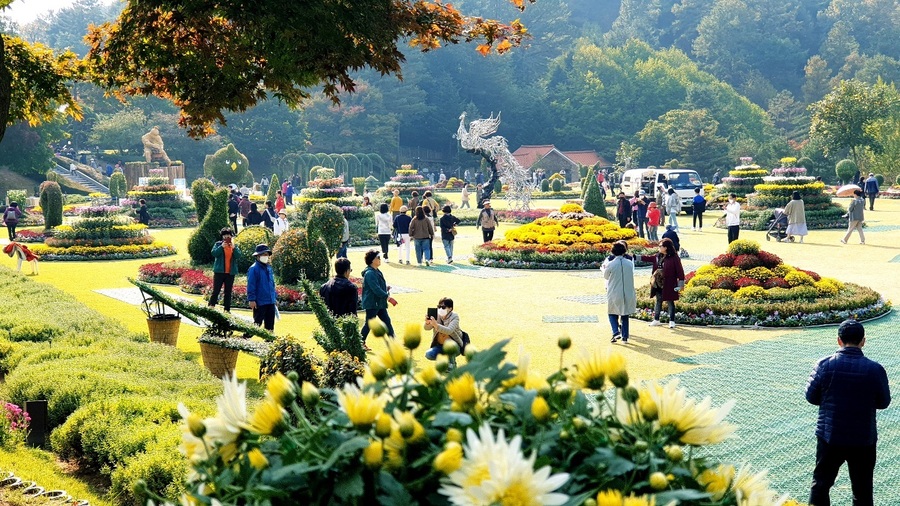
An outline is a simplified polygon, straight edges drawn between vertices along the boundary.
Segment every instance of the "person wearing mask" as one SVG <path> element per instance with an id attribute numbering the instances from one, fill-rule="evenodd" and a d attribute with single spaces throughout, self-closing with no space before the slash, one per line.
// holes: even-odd
<path id="1" fill-rule="evenodd" d="M 652 263 L 651 280 L 651 296 L 656 298 L 653 321 L 649 322 L 649 326 L 661 326 L 660 317 L 663 302 L 668 302 L 669 328 L 675 328 L 675 303 L 679 298 L 679 293 L 683 288 L 685 280 L 685 274 L 678 254 L 672 241 L 664 237 L 659 245 L 659 252 L 655 255 L 642 255 L 641 260 Z"/>
<path id="2" fill-rule="evenodd" d="M 419 196 L 418 192 L 414 190 L 415 191 L 412 191 L 410 199 L 409 199 L 407 204 L 409 209 L 415 210 L 418 208 L 419 204 Z"/>
<path id="3" fill-rule="evenodd" d="M 692 230 L 701 231 L 702 233 L 703 222 L 703 213 L 705 212 L 707 203 L 705 198 L 701 194 L 701 188 L 695 188 L 695 195 L 692 202 Z"/>
<path id="4" fill-rule="evenodd" d="M 464 348 L 462 336 L 463 331 L 460 326 L 460 320 L 458 314 L 454 312 L 454 305 L 453 300 L 447 297 L 444 297 L 439 300 L 437 308 L 438 318 L 426 316 L 424 328 L 433 332 L 433 338 L 431 344 L 424 356 L 429 360 L 436 360 L 443 350 L 444 343 L 449 339 L 455 342 L 461 351 Z M 455 356 L 450 358 L 450 366 L 455 368 Z"/>
<path id="5" fill-rule="evenodd" d="M 17 238 L 16 229 L 17 225 L 23 214 L 17 202 L 11 202 L 3 214 L 3 221 L 7 228 L 9 241 L 13 241 Z"/>
<path id="6" fill-rule="evenodd" d="M 350 262 L 347 258 L 341 257 L 336 260 L 334 264 L 336 276 L 321 286 L 319 293 L 327 307 L 333 316 L 338 317 L 349 315 L 356 316 L 359 302 L 359 297 L 357 287 L 348 279 L 352 271 Z"/>
<path id="7" fill-rule="evenodd" d="M 499 223 L 496 215 L 492 209 L 490 201 L 484 201 L 482 209 L 476 221 L 476 231 L 480 226 L 482 229 L 483 241 L 484 243 L 492 241 L 495 229 L 498 227 Z"/>
<path id="8" fill-rule="evenodd" d="M 208 303 L 208 307 L 214 307 L 218 301 L 220 291 L 224 286 L 223 305 L 225 312 L 230 312 L 234 279 L 238 271 L 238 265 L 242 258 L 240 249 L 235 247 L 233 243 L 233 230 L 227 227 L 220 230 L 220 241 L 216 242 L 212 248 L 211 253 L 214 259 L 213 270 L 213 288 Z"/>
<path id="9" fill-rule="evenodd" d="M 364 258 L 367 266 L 363 271 L 362 307 L 365 311 L 365 319 L 361 334 L 364 344 L 369 333 L 369 320 L 376 317 L 380 319 L 388 329 L 387 333 L 390 337 L 395 335 L 390 318 L 387 311 L 388 303 L 395 307 L 397 303 L 390 295 L 390 288 L 387 284 L 383 275 L 379 268 L 381 264 L 380 252 L 375 249 L 371 249 L 365 253 Z"/>
<path id="10" fill-rule="evenodd" d="M 740 228 L 740 215 L 741 207 L 739 202 L 737 202 L 735 193 L 731 193 L 728 198 L 728 202 L 725 207 L 725 223 L 728 229 L 728 242 L 729 244 L 738 239 Z"/>
<path id="11" fill-rule="evenodd" d="M 289 229 L 289 223 L 287 219 L 286 212 L 285 210 L 281 210 L 278 214 L 278 218 L 273 222 L 274 232 L 275 237 L 280 236 Z"/>
<path id="12" fill-rule="evenodd" d="M 232 230 L 235 231 L 237 230 L 237 216 L 241 213 L 240 206 L 240 199 L 241 197 L 239 192 L 232 192 L 231 198 L 229 199 L 228 204 L 229 221 L 230 221 Z"/>
<path id="13" fill-rule="evenodd" d="M 389 263 L 388 254 L 389 246 L 392 234 L 393 222 L 391 214 L 389 212 L 389 205 L 385 203 L 381 203 L 378 213 L 375 214 L 375 221 L 378 238 L 381 246 L 382 255 L 385 263 Z"/>
<path id="14" fill-rule="evenodd" d="M 665 199 L 665 206 L 668 217 L 668 225 L 671 225 L 675 230 L 679 230 L 677 216 L 681 207 L 680 198 L 672 187 L 669 187 L 667 191 L 667 196 Z"/>
<path id="15" fill-rule="evenodd" d="M 847 213 L 843 216 L 848 219 L 848 229 L 846 234 L 840 243 L 846 244 L 854 230 L 857 230 L 860 238 L 860 244 L 865 244 L 865 238 L 863 230 L 865 203 L 862 190 L 854 190 L 855 197 L 850 204 Z"/>
<path id="16" fill-rule="evenodd" d="M 636 294 L 634 282 L 634 264 L 632 259 L 626 255 L 628 244 L 624 241 L 618 241 L 612 245 L 611 252 L 613 256 L 612 260 L 607 259 L 603 265 L 603 275 L 606 280 L 608 315 L 612 333 L 611 343 L 616 343 L 620 338 L 623 343 L 627 343 L 629 338 L 629 316 L 636 312 Z"/>
<path id="17" fill-rule="evenodd" d="M 616 217 L 621 228 L 624 228 L 628 222 L 631 215 L 631 207 L 624 192 L 620 192 L 617 197 L 617 206 Z"/>
<path id="18" fill-rule="evenodd" d="M 800 236 L 800 243 L 803 243 L 805 237 L 808 233 L 805 214 L 805 207 L 801 195 L 797 190 L 792 193 L 792 200 L 784 207 L 784 212 L 788 218 L 788 226 L 786 230 L 788 240 L 794 242 L 794 236 Z"/>
<path id="19" fill-rule="evenodd" d="M 151 218 L 150 214 L 149 214 L 145 199 L 139 199 L 139 209 L 137 214 L 139 223 L 148 226 Z"/>
<path id="20" fill-rule="evenodd" d="M 870 172 L 867 178 L 864 183 L 864 189 L 866 194 L 869 199 L 870 211 L 874 211 L 874 202 L 879 192 L 879 186 L 878 181 L 874 174 L 875 173 Z"/>
<path id="21" fill-rule="evenodd" d="M 434 235 L 434 228 L 431 222 L 426 216 L 422 207 L 416 207 L 415 216 L 411 221 L 409 227 L 409 236 L 414 241 L 415 247 L 415 252 L 418 265 L 422 266 L 423 256 L 425 256 L 426 266 L 430 266 L 430 262 L 427 257 L 428 244 Z"/>
<path id="22" fill-rule="evenodd" d="M 636 191 L 633 201 L 632 199 L 633 213 L 633 218 L 636 225 L 639 237 L 644 238 L 647 218 L 646 217 L 648 206 L 648 202 L 646 198 L 646 194 L 644 190 Z"/>
<path id="23" fill-rule="evenodd" d="M 657 204 L 655 201 L 651 201 L 648 206 L 647 219 L 647 225 L 648 239 L 655 242 L 659 240 L 658 235 L 658 229 L 661 219 L 661 214 Z"/>
<path id="24" fill-rule="evenodd" d="M 253 254 L 255 261 L 247 271 L 247 299 L 250 307 L 253 312 L 253 319 L 255 324 L 263 327 L 270 332 L 274 332 L 274 324 L 277 312 L 276 305 L 276 290 L 273 270 L 270 264 L 272 252 L 266 244 L 259 244 Z"/>
<path id="25" fill-rule="evenodd" d="M 447 264 L 453 264 L 453 249 L 456 232 L 456 227 L 460 222 L 459 218 L 452 215 L 452 210 L 449 205 L 445 205 L 442 210 L 443 214 L 439 221 L 441 231 L 442 241 L 447 257 Z"/>
<path id="26" fill-rule="evenodd" d="M 400 213 L 400 209 L 403 205 L 402 199 L 400 196 L 400 191 L 395 189 L 393 192 L 393 196 L 390 202 L 390 210 L 394 219 Z"/>
<path id="27" fill-rule="evenodd" d="M 398 214 L 394 217 L 393 224 L 394 230 L 396 230 L 399 237 L 398 242 L 398 262 L 402 264 L 405 257 L 405 264 L 410 265 L 410 237 L 409 232 L 412 219 L 407 213 L 409 209 L 404 204 L 399 210 Z"/>

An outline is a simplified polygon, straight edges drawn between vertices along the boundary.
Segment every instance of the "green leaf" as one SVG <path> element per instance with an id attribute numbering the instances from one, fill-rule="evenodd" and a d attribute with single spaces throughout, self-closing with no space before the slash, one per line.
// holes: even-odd
<path id="1" fill-rule="evenodd" d="M 354 453 L 366 448 L 369 444 L 368 438 L 363 436 L 357 436 L 342 443 L 332 454 L 326 462 L 319 466 L 320 469 L 329 469 L 342 457 L 347 454 Z"/>
<path id="2" fill-rule="evenodd" d="M 442 411 L 437 414 L 432 422 L 432 427 L 446 427 L 455 425 L 462 426 L 470 426 L 473 422 L 472 417 L 466 413 L 462 413 L 447 411 Z"/>
<path id="3" fill-rule="evenodd" d="M 666 504 L 674 500 L 679 501 L 695 501 L 709 498 L 712 496 L 708 493 L 692 489 L 682 489 L 680 490 L 675 490 L 663 492 L 656 495 L 657 504 Z"/>
<path id="4" fill-rule="evenodd" d="M 378 504 L 385 506 L 410 506 L 418 504 L 410 495 L 402 484 L 397 481 L 393 476 L 385 472 L 380 472 L 377 478 L 377 484 L 379 489 Z"/>
<path id="5" fill-rule="evenodd" d="M 335 484 L 334 492 L 337 497 L 345 501 L 354 498 L 362 496 L 364 492 L 364 484 L 362 478 L 359 474 L 354 473 L 344 477 Z"/>
<path id="6" fill-rule="evenodd" d="M 289 465 L 273 470 L 268 470 L 263 473 L 262 480 L 264 484 L 274 487 L 281 487 L 287 490 L 296 490 L 306 486 L 307 481 L 305 475 L 313 470 L 309 463 L 302 462 Z"/>
<path id="7" fill-rule="evenodd" d="M 618 455 L 611 448 L 598 448 L 593 456 L 588 458 L 585 463 L 591 465 L 597 466 L 602 465 L 606 467 L 606 474 L 613 476 L 619 476 L 631 471 L 635 468 L 635 464 L 631 461 Z"/>

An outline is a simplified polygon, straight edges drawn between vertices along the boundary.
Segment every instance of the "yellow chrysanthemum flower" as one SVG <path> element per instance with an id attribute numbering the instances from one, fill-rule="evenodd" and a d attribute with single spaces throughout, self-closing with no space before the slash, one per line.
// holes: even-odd
<path id="1" fill-rule="evenodd" d="M 540 396 L 536 396 L 531 406 L 531 412 L 535 419 L 539 422 L 544 422 L 549 418 L 550 414 L 550 409 L 549 405 L 545 399 Z"/>
<path id="2" fill-rule="evenodd" d="M 283 406 L 290 404 L 296 397 L 296 387 L 293 382 L 286 377 L 281 372 L 277 372 L 274 376 L 270 377 L 267 384 L 267 391 L 269 395 Z"/>
<path id="3" fill-rule="evenodd" d="M 735 475 L 735 467 L 723 464 L 715 468 L 711 468 L 704 471 L 697 477 L 697 482 L 704 487 L 706 491 L 712 495 L 713 500 L 717 501 L 721 500 L 729 489 L 732 481 Z"/>
<path id="4" fill-rule="evenodd" d="M 394 427 L 390 436 L 384 440 L 385 464 L 387 468 L 392 470 L 401 469 L 404 464 L 404 451 L 406 447 L 406 442 L 399 432 L 398 428 Z"/>
<path id="5" fill-rule="evenodd" d="M 471 407 L 477 400 L 477 395 L 476 384 L 474 376 L 470 373 L 466 373 L 461 376 L 453 379 L 447 385 L 447 391 L 452 401 L 463 408 Z"/>
<path id="6" fill-rule="evenodd" d="M 266 396 L 262 403 L 258 406 L 250 420 L 248 425 L 248 429 L 257 434 L 266 435 L 271 435 L 283 424 L 286 412 L 278 402 L 270 396 Z"/>
<path id="7" fill-rule="evenodd" d="M 694 399 L 688 399 L 685 390 L 678 387 L 677 378 L 660 388 L 649 388 L 650 394 L 658 406 L 658 418 L 660 425 L 669 425 L 675 427 L 679 434 L 681 443 L 699 446 L 720 443 L 732 435 L 736 429 L 734 425 L 725 423 L 724 419 L 736 403 L 733 399 L 717 409 L 711 407 L 712 400 L 708 397 L 698 404 Z"/>
<path id="8" fill-rule="evenodd" d="M 599 351 L 595 350 L 592 352 L 586 352 L 582 351 L 580 358 L 575 362 L 575 372 L 571 375 L 570 379 L 575 386 L 581 389 L 594 390 L 602 390 L 604 386 L 606 371 L 606 361 Z"/>
<path id="9" fill-rule="evenodd" d="M 254 447 L 248 454 L 248 458 L 251 466 L 256 469 L 259 470 L 265 469 L 269 464 L 267 459 L 260 449 Z"/>
<path id="10" fill-rule="evenodd" d="M 463 456 L 463 451 L 462 447 L 459 443 L 450 441 L 446 446 L 444 450 L 436 456 L 433 465 L 435 470 L 444 474 L 448 475 L 457 470 L 461 467 Z"/>
<path id="11" fill-rule="evenodd" d="M 440 376 L 434 364 L 430 362 L 423 366 L 416 376 L 417 381 L 424 385 L 431 387 L 437 385 L 440 379 Z"/>
<path id="12" fill-rule="evenodd" d="M 378 364 L 386 370 L 395 370 L 404 373 L 408 370 L 408 363 L 409 359 L 407 351 L 401 343 L 392 339 L 387 339 L 387 349 L 379 354 L 372 360 L 373 364 Z"/>
<path id="13" fill-rule="evenodd" d="M 368 467 L 372 469 L 376 469 L 382 465 L 384 458 L 384 450 L 382 442 L 377 440 L 370 440 L 369 444 L 363 451 L 363 463 Z"/>
<path id="14" fill-rule="evenodd" d="M 353 426 L 359 429 L 369 429 L 383 410 L 385 404 L 385 400 L 368 393 L 361 392 L 358 387 L 350 384 L 346 384 L 343 389 L 337 391 L 338 402 L 342 410 L 347 416 Z"/>
<path id="15" fill-rule="evenodd" d="M 599 492 L 596 498 L 597 506 L 622 506 L 623 498 L 621 492 L 617 490 L 609 489 L 611 490 L 607 490 Z"/>
<path id="16" fill-rule="evenodd" d="M 304 381 L 301 388 L 301 397 L 304 404 L 308 406 L 312 406 L 316 404 L 320 399 L 320 392 L 312 383 Z"/>
<path id="17" fill-rule="evenodd" d="M 645 420 L 652 421 L 658 417 L 658 407 L 650 391 L 646 389 L 641 389 L 639 392 L 639 396 L 637 404 L 640 411 Z"/>
<path id="18" fill-rule="evenodd" d="M 776 492 L 770 489 L 770 484 L 767 478 L 768 471 L 765 470 L 754 474 L 749 466 L 743 466 L 737 472 L 732 481 L 731 488 L 735 495 L 738 506 L 756 506 L 781 505 L 789 499 L 786 495 L 779 498 Z"/>
<path id="19" fill-rule="evenodd" d="M 408 323 L 405 328 L 404 337 L 404 346 L 410 350 L 414 350 L 420 346 L 422 330 L 420 325 L 416 323 Z"/>
<path id="20" fill-rule="evenodd" d="M 612 352 L 609 356 L 606 362 L 606 373 L 613 385 L 619 388 L 622 388 L 628 385 L 629 379 L 624 356 L 616 352 Z"/>

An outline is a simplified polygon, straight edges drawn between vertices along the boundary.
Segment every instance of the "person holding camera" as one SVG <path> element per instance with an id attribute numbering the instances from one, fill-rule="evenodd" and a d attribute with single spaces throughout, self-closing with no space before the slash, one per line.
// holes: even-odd
<path id="1" fill-rule="evenodd" d="M 459 315 L 453 311 L 454 307 L 453 300 L 447 297 L 444 297 L 439 300 L 437 308 L 437 316 L 431 315 L 426 316 L 424 328 L 433 332 L 433 338 L 429 349 L 425 354 L 426 358 L 430 360 L 436 360 L 437 356 L 441 353 L 445 342 L 449 339 L 455 342 L 461 352 L 464 348 L 462 337 L 463 332 L 460 326 L 459 320 Z M 455 358 L 451 358 L 450 361 L 451 366 L 455 365 Z"/>
<path id="2" fill-rule="evenodd" d="M 211 253 L 214 259 L 213 272 L 213 288 L 208 303 L 208 307 L 214 307 L 217 303 L 220 292 L 224 286 L 223 304 L 225 312 L 230 312 L 231 307 L 233 283 L 238 270 L 237 264 L 242 260 L 240 249 L 236 248 L 232 240 L 234 233 L 231 228 L 226 227 L 220 230 L 220 240 L 214 244 Z"/>

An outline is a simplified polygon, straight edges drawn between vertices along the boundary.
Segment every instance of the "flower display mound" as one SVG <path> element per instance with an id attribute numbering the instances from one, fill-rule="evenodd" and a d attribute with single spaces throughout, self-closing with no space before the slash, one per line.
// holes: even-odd
<path id="1" fill-rule="evenodd" d="M 492 267 L 530 269 L 599 269 L 616 241 L 623 240 L 627 242 L 632 253 L 649 254 L 650 242 L 638 237 L 635 229 L 621 228 L 618 224 L 584 211 L 580 205 L 569 203 L 541 218 L 536 219 L 531 223 L 507 231 L 503 239 L 486 243 L 475 247 L 472 262 L 477 265 Z"/>
<path id="2" fill-rule="evenodd" d="M 735 325 L 777 327 L 795 327 L 839 323 L 849 318 L 863 320 L 877 317 L 891 311 L 891 303 L 874 290 L 851 283 L 846 283 L 785 264 L 778 256 L 761 250 L 757 242 L 738 239 L 730 244 L 727 252 L 713 259 L 711 263 L 687 274 L 685 287 L 676 306 L 676 322 L 699 325 Z M 654 302 L 649 296 L 649 286 L 638 289 L 638 319 L 651 320 Z"/>
<path id="3" fill-rule="evenodd" d="M 145 258 L 173 255 L 177 252 L 171 245 L 156 241 L 148 233 L 145 225 L 135 223 L 132 219 L 124 215 L 125 209 L 117 206 L 78 207 L 78 216 L 72 219 L 71 223 L 54 227 L 52 237 L 47 237 L 42 244 L 36 244 L 30 249 L 44 260 L 72 260 L 76 261 Z"/>
<path id="4" fill-rule="evenodd" d="M 623 356 L 584 351 L 572 365 L 546 376 L 530 368 L 527 356 L 517 366 L 506 361 L 505 340 L 485 350 L 468 353 L 465 364 L 449 371 L 446 360 L 418 365 L 409 356 L 421 343 L 420 324 L 410 324 L 403 339 L 386 339 L 386 350 L 372 356 L 361 382 L 320 390 L 311 383 L 277 373 L 268 378 L 265 397 L 253 411 L 246 409 L 246 386 L 225 377 L 216 415 L 204 418 L 181 407 L 182 450 L 193 472 L 188 472 L 187 495 L 199 503 L 346 504 L 486 504 L 549 505 L 575 504 L 662 505 L 745 504 L 738 499 L 752 497 L 757 505 L 797 504 L 771 489 L 765 471 L 718 462 L 697 453 L 719 455 L 723 452 L 695 452 L 694 448 L 714 446 L 731 436 L 737 427 L 725 421 L 735 401 L 713 406 L 712 400 L 692 399 L 676 380 L 664 384 L 631 382 Z M 298 441 L 316 451 L 296 451 Z M 225 426 L 235 430 L 210 430 Z"/>
<path id="5" fill-rule="evenodd" d="M 121 201 L 121 205 L 137 208 L 141 199 L 145 200 L 150 218 L 150 226 L 154 228 L 171 228 L 197 225 L 198 221 L 195 206 L 189 201 L 182 199 L 180 194 L 174 185 L 170 184 L 164 169 L 149 169 L 150 176 L 147 180 L 145 185 L 134 186 L 132 190 L 127 193 L 128 198 Z"/>

